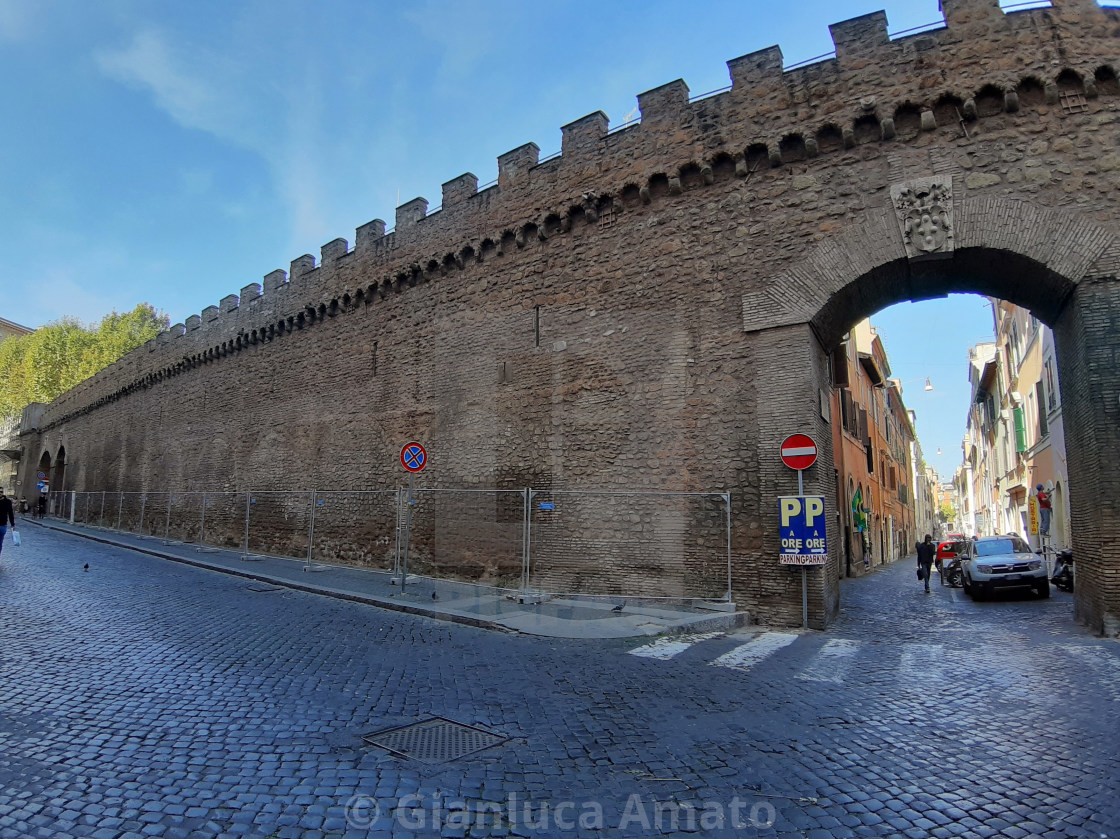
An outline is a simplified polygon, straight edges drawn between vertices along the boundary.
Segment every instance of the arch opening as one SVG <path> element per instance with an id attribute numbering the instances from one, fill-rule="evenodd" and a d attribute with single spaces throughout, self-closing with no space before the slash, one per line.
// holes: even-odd
<path id="1" fill-rule="evenodd" d="M 977 504 L 971 512 L 982 514 L 966 527 L 986 535 L 1011 532 L 1027 536 L 1029 499 L 1040 482 L 1068 508 L 1055 516 L 1049 538 L 1066 538 L 1078 557 L 1079 585 L 1073 608 L 1078 618 L 1106 634 L 1120 615 L 1120 603 L 1111 602 L 1106 581 L 1109 570 L 1120 566 L 1120 554 L 1093 512 L 1116 491 L 1103 476 L 1093 453 L 1103 440 L 1115 436 L 1116 398 L 1102 399 L 1099 394 L 1120 393 L 1120 373 L 1115 366 L 1091 362 L 1116 344 L 1105 312 L 1116 310 L 1116 278 L 1074 281 L 1029 256 L 1007 248 L 973 247 L 956 250 L 950 258 L 925 260 L 895 258 L 865 270 L 841 284 L 818 305 L 808 323 L 818 359 L 816 383 L 823 394 L 837 386 L 831 365 L 853 327 L 894 304 L 939 299 L 955 293 L 977 294 L 993 299 L 993 307 L 1014 307 L 1019 314 L 994 317 L 996 337 L 990 358 L 973 361 L 975 374 L 996 378 L 972 383 L 984 432 L 999 438 L 1001 470 L 989 505 Z M 853 504 L 852 487 L 864 502 L 875 493 L 893 492 L 889 484 L 868 486 L 865 475 L 840 469 L 832 439 L 827 439 L 825 464 L 836 471 L 838 524 L 835 580 L 858 561 L 868 539 L 873 553 L 895 560 L 921 528 L 881 512 L 868 515 L 862 538 L 858 526 L 861 510 Z M 1046 461 L 1037 433 L 1052 424 L 1054 405 L 1062 406 L 1066 470 Z M 1037 346 L 1030 376 L 1023 373 L 1023 330 L 1017 323 L 1048 327 L 1049 340 Z M 888 473 L 883 458 L 867 453 L 867 472 Z M 936 345 L 936 336 L 953 324 L 917 325 Z M 831 595 L 827 575 L 822 577 L 821 592 L 827 610 Z M 851 430 L 857 438 L 863 427 L 857 418 Z M 967 444 L 962 466 L 968 466 Z M 1047 375 L 1057 380 L 1046 387 Z M 1037 537 L 1034 546 L 1045 547 Z"/>

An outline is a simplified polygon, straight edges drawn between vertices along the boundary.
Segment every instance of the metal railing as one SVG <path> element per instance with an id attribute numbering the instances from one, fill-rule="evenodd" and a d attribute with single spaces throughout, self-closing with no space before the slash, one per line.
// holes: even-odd
<path id="1" fill-rule="evenodd" d="M 231 550 L 244 561 L 278 557 L 304 561 L 309 572 L 336 565 L 470 583 L 539 595 L 731 600 L 731 526 L 729 493 L 575 490 L 419 489 L 410 496 L 406 489 L 358 490 L 135 492 L 101 491 L 52 493 L 48 511 L 73 523 L 132 534 L 202 551 Z M 407 570 L 401 561 L 407 550 Z"/>

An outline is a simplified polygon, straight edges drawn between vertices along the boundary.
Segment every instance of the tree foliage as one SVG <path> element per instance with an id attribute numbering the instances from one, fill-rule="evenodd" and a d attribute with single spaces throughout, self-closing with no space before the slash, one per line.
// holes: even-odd
<path id="1" fill-rule="evenodd" d="M 946 500 L 941 503 L 938 513 L 939 517 L 942 522 L 952 522 L 956 520 L 956 511 L 951 501 Z"/>
<path id="2" fill-rule="evenodd" d="M 0 418 L 17 418 L 25 406 L 33 402 L 49 402 L 169 327 L 169 318 L 145 302 L 126 313 L 113 312 L 88 327 L 75 318 L 66 317 L 45 326 L 28 335 L 10 337 L 0 342 Z"/>

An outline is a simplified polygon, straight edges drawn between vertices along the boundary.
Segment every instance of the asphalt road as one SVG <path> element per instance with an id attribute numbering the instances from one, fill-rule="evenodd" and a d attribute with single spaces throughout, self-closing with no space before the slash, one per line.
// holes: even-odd
<path id="1" fill-rule="evenodd" d="M 1120 837 L 1120 646 L 1089 636 L 1073 622 L 1070 595 L 1012 597 L 974 604 L 958 590 L 922 591 L 909 562 L 843 585 L 844 616 L 826 633 L 763 628 L 652 641 L 564 641 L 499 633 L 253 583 L 26 526 L 21 549 L 6 543 L 0 559 L 0 837 L 80 837 L 563 836 L 973 836 Z M 433 717 L 479 727 L 507 740 L 449 762 L 425 763 L 367 744 L 361 736 Z M 485 745 L 466 730 L 443 747 Z M 419 736 L 396 747 L 433 745 Z"/>

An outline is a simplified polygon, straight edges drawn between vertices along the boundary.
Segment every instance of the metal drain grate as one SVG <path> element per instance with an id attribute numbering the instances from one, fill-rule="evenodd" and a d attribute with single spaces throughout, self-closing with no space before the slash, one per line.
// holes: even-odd
<path id="1" fill-rule="evenodd" d="M 433 718 L 422 722 L 364 735 L 362 739 L 368 744 L 377 746 L 397 755 L 430 764 L 444 763 L 489 748 L 510 739 L 481 728 L 466 725 L 442 718 Z"/>

